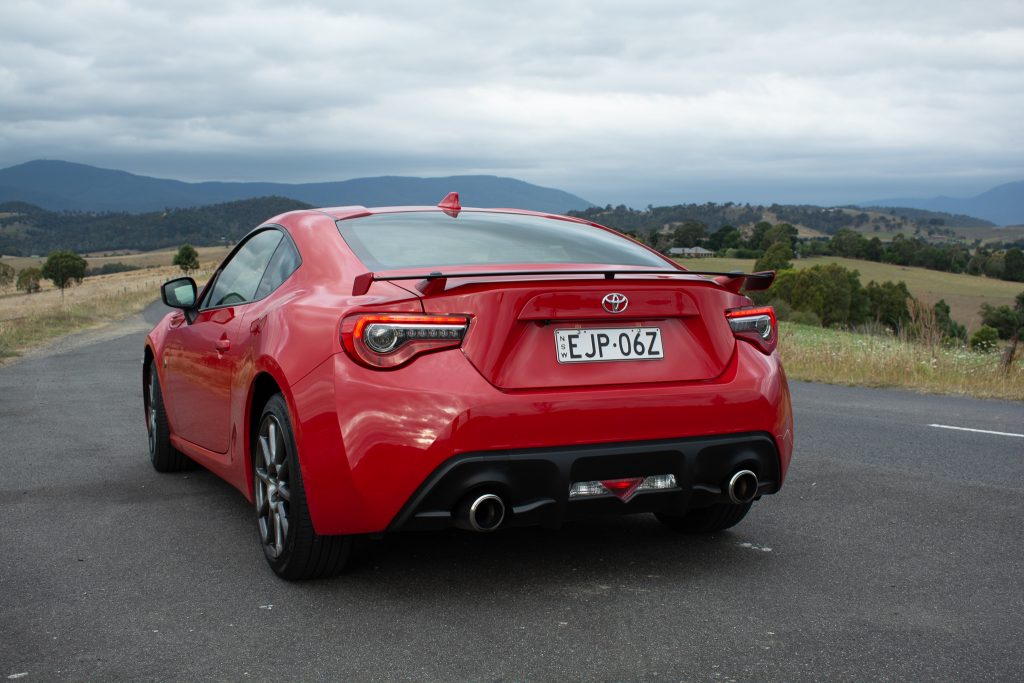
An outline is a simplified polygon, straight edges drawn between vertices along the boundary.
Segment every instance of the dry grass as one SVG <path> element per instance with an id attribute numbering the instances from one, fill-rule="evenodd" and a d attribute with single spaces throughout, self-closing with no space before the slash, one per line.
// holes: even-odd
<path id="1" fill-rule="evenodd" d="M 42 291 L 32 295 L 7 291 L 0 293 L 0 362 L 69 332 L 119 319 L 141 310 L 158 297 L 160 284 L 182 273 L 175 267 L 162 267 L 88 278 L 82 284 L 65 290 L 63 302 L 59 291 L 48 282 L 44 282 Z"/>
<path id="2" fill-rule="evenodd" d="M 878 335 L 847 332 L 781 322 L 779 348 L 789 379 L 858 386 L 907 388 L 928 393 L 959 394 L 982 398 L 995 398 L 1024 401 L 1024 360 L 1018 359 L 1007 372 L 1000 367 L 1000 353 L 981 354 L 962 349 L 945 348 L 940 345 L 926 345 L 884 334 Z"/>
<path id="3" fill-rule="evenodd" d="M 882 282 L 887 280 L 895 282 L 904 281 L 914 296 L 932 305 L 942 298 L 950 305 L 952 318 L 972 331 L 981 326 L 979 311 L 982 302 L 994 305 L 1013 305 L 1015 296 L 1024 289 L 1022 284 L 985 277 L 941 272 L 927 269 L 836 257 L 815 257 L 793 260 L 793 266 L 798 269 L 808 268 L 818 264 L 837 263 L 846 268 L 859 271 L 862 283 L 866 285 L 871 280 Z M 707 258 L 677 260 L 685 267 L 696 270 L 737 270 L 750 271 L 756 262 L 752 259 Z"/>
<path id="4" fill-rule="evenodd" d="M 117 252 L 103 252 L 83 255 L 89 267 L 98 268 L 106 264 L 118 262 L 143 268 L 171 266 L 173 258 L 178 249 L 167 249 L 158 251 L 142 252 L 121 251 Z M 231 246 L 213 246 L 211 247 L 197 247 L 200 263 L 205 267 L 213 268 L 227 256 Z M 27 267 L 41 267 L 46 260 L 45 256 L 37 257 L 25 257 L 3 256 L 0 261 L 10 265 L 19 271 Z"/>

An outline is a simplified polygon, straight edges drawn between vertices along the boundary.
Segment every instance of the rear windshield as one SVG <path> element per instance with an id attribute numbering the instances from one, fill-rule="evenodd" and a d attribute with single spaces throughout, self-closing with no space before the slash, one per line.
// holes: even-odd
<path id="1" fill-rule="evenodd" d="M 381 270 L 448 265 L 530 264 L 577 263 L 665 268 L 667 263 L 641 246 L 612 233 L 587 225 L 554 219 L 525 215 L 464 211 L 455 218 L 438 211 L 382 214 L 337 221 L 342 236 L 359 259 L 372 270 Z"/>

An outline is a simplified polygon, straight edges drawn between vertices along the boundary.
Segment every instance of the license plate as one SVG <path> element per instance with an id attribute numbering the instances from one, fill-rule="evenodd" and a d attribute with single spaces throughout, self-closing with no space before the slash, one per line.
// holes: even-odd
<path id="1" fill-rule="evenodd" d="M 664 357 L 660 327 L 636 327 L 624 328 L 555 329 L 557 359 L 560 363 L 641 360 L 658 360 Z"/>

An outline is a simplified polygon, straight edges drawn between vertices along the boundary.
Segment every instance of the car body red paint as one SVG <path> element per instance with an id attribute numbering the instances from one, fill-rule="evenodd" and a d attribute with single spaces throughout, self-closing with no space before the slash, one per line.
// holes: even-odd
<path id="1" fill-rule="evenodd" d="M 159 376 L 173 446 L 253 499 L 253 443 L 259 390 L 271 380 L 284 399 L 292 423 L 310 517 L 318 535 L 363 534 L 391 530 L 434 473 L 459 456 L 753 434 L 765 435 L 777 458 L 772 494 L 782 484 L 793 449 L 793 426 L 786 378 L 777 355 L 733 335 L 724 311 L 751 306 L 749 299 L 720 281 L 688 275 L 674 262 L 657 254 L 661 268 L 679 273 L 630 276 L 626 265 L 611 279 L 597 275 L 571 275 L 564 270 L 611 269 L 605 263 L 511 263 L 500 266 L 506 271 L 558 271 L 553 275 L 464 277 L 436 283 L 366 278 L 373 269 L 359 259 L 339 231 L 339 222 L 413 211 L 443 222 L 466 216 L 532 216 L 543 221 L 568 221 L 619 237 L 614 231 L 576 219 L 525 211 L 464 209 L 457 206 L 372 209 L 351 207 L 291 212 L 266 221 L 293 242 L 302 262 L 281 285 L 263 299 L 168 314 L 146 338 L 146 362 Z M 345 351 L 341 338 L 345 318 L 357 313 L 423 313 L 467 316 L 470 325 L 460 346 L 419 355 L 393 369 L 370 368 Z M 558 364 L 555 357 L 554 329 L 648 326 L 661 328 L 664 360 Z M 609 292 L 623 293 L 630 301 L 622 315 L 602 311 L 601 298 Z M 392 277 L 452 268 L 447 263 L 434 268 L 413 267 L 388 270 Z M 456 266 L 461 273 L 495 272 L 494 265 Z"/>

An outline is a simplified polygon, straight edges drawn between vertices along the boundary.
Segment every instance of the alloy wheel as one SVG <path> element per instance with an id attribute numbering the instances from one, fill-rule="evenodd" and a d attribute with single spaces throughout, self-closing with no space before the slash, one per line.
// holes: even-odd
<path id="1" fill-rule="evenodd" d="M 156 451 L 156 439 L 157 417 L 155 401 L 156 393 L 156 389 L 155 370 L 153 370 L 149 379 L 148 386 L 147 427 L 149 452 L 152 457 Z"/>
<path id="2" fill-rule="evenodd" d="M 266 415 L 261 422 L 258 434 L 257 445 L 258 450 L 255 469 L 255 503 L 261 540 L 269 553 L 274 558 L 278 557 L 284 552 L 289 526 L 289 507 L 290 499 L 288 454 L 281 425 L 273 415 Z"/>

